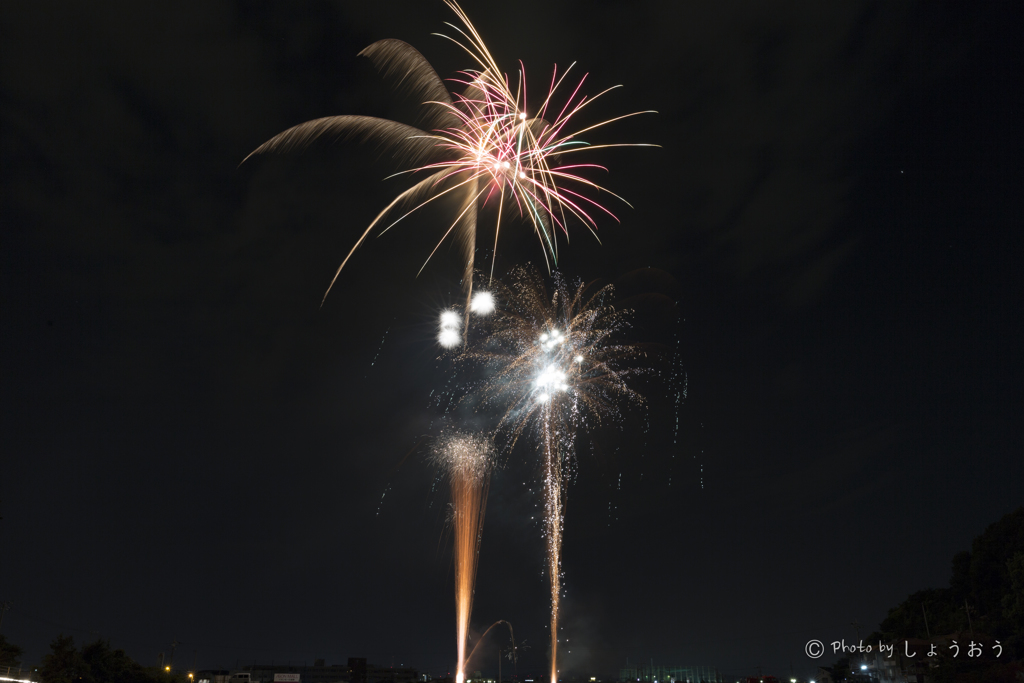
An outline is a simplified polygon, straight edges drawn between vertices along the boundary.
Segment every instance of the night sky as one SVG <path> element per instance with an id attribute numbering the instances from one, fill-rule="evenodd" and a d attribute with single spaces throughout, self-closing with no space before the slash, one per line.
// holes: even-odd
<path id="1" fill-rule="evenodd" d="M 444 211 L 428 212 L 359 250 L 320 309 L 321 297 L 342 257 L 403 182 L 383 179 L 399 167 L 371 146 L 321 143 L 304 152 L 239 161 L 265 140 L 295 123 L 333 114 L 366 114 L 414 122 L 415 103 L 395 92 L 357 52 L 377 39 L 398 38 L 415 45 L 445 78 L 470 65 L 454 45 L 432 35 L 455 17 L 438 2 L 67 3 L 35 1 L 0 4 L 0 358 L 0 433 L 0 600 L 11 600 L 2 633 L 36 663 L 61 631 L 81 642 L 103 637 L 149 666 L 178 639 L 176 666 L 229 667 L 254 662 L 343 662 L 352 655 L 444 675 L 456 659 L 451 560 L 445 522 L 447 495 L 425 453 L 439 414 L 430 396 L 448 381 L 434 338 L 437 310 L 459 298 L 457 255 L 444 249 L 418 279 L 415 273 L 440 235 Z M 607 150 L 605 185 L 633 203 L 600 221 L 601 244 L 579 228 L 561 254 L 566 277 L 618 283 L 623 294 L 652 293 L 675 306 L 638 308 L 636 334 L 680 349 L 676 371 L 688 390 L 678 410 L 667 387 L 650 383 L 648 407 L 580 441 L 566 520 L 563 674 L 614 676 L 625 662 L 715 666 L 729 674 L 813 672 L 803 644 L 867 635 L 909 593 L 948 582 L 951 558 L 992 522 L 1024 503 L 1021 424 L 1022 90 L 1021 18 L 1012 2 L 980 5 L 577 2 L 467 3 L 465 8 L 505 70 L 521 59 L 535 84 L 576 60 L 588 93 L 624 84 L 594 105 L 594 118 L 653 108 L 660 113 L 610 126 L 593 141 L 658 143 L 663 148 Z M 520 449 L 494 477 L 481 554 L 473 627 L 508 619 L 527 646 L 519 674 L 545 668 L 548 601 L 533 455 Z M 535 239 L 520 222 L 499 248 L 497 270 L 543 258 Z M 473 668 L 496 674 L 493 648 Z"/>

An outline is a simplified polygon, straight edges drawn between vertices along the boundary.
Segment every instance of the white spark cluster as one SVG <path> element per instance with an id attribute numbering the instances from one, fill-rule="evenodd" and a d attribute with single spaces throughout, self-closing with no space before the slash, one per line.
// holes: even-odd
<path id="1" fill-rule="evenodd" d="M 494 458 L 493 442 L 485 436 L 458 432 L 453 432 L 444 435 L 437 440 L 433 449 L 433 460 L 443 468 L 452 477 L 458 477 L 465 480 L 480 482 L 487 476 L 493 466 Z"/>
<path id="2" fill-rule="evenodd" d="M 463 318 L 459 311 L 454 309 L 445 309 L 440 315 L 437 341 L 444 349 L 451 349 L 461 345 L 463 341 L 460 329 L 463 323 Z M 471 298 L 468 308 L 469 312 L 479 316 L 488 316 L 496 310 L 496 302 L 492 293 L 485 291 L 478 291 Z"/>
<path id="3" fill-rule="evenodd" d="M 488 315 L 495 310 L 495 301 L 493 296 L 490 292 L 482 291 L 478 291 L 473 296 L 470 303 L 470 311 L 475 314 L 480 315 Z"/>
<path id="4" fill-rule="evenodd" d="M 462 323 L 462 319 L 458 312 L 450 309 L 441 312 L 439 331 L 437 339 L 438 343 L 444 348 L 449 349 L 458 346 L 462 341 L 459 329 Z"/>
<path id="5" fill-rule="evenodd" d="M 550 351 L 562 344 L 565 340 L 564 334 L 556 328 L 550 333 L 545 333 L 541 334 L 539 340 L 542 348 L 546 351 Z"/>
<path id="6" fill-rule="evenodd" d="M 444 310 L 440 317 L 440 324 L 442 329 L 458 328 L 461 325 L 462 321 L 461 317 L 457 311 L 453 310 Z"/>
<path id="7" fill-rule="evenodd" d="M 486 371 L 487 376 L 477 394 L 485 404 L 504 412 L 499 431 L 506 431 L 511 446 L 528 426 L 559 435 L 561 452 L 570 452 L 572 436 L 581 427 L 589 428 L 607 417 L 616 417 L 621 402 L 643 401 L 626 383 L 627 378 L 643 369 L 633 366 L 640 356 L 637 347 L 612 341 L 627 325 L 628 310 L 618 310 L 605 301 L 613 296 L 611 286 L 590 291 L 584 282 L 572 287 L 557 277 L 552 291 L 535 268 L 519 267 L 510 274 L 510 285 L 494 279 L 487 288 L 493 301 L 500 301 L 486 324 L 477 328 L 471 313 L 472 334 L 459 358 Z M 584 414 L 594 419 L 585 425 Z"/>
<path id="8" fill-rule="evenodd" d="M 566 373 L 555 365 L 548 365 L 535 380 L 535 386 L 540 392 L 537 399 L 544 402 L 550 399 L 552 394 L 557 391 L 565 391 L 569 388 L 566 382 L 567 377 Z"/>

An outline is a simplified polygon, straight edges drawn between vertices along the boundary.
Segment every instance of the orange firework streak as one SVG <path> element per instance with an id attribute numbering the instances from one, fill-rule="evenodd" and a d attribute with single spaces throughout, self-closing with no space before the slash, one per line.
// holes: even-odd
<path id="1" fill-rule="evenodd" d="M 465 681 L 466 647 L 474 594 L 480 547 L 489 483 L 491 459 L 491 443 L 484 438 L 465 435 L 454 435 L 443 439 L 436 453 L 441 464 L 448 470 L 454 532 L 455 593 L 458 661 L 456 679 L 457 683 Z"/>

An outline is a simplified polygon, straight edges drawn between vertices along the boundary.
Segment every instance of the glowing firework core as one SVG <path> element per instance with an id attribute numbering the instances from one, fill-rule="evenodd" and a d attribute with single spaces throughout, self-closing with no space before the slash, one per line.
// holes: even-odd
<path id="1" fill-rule="evenodd" d="M 544 333 L 540 335 L 539 340 L 542 347 L 545 351 L 549 351 L 562 344 L 565 340 L 563 333 L 556 329 L 549 333 Z"/>
<path id="2" fill-rule="evenodd" d="M 569 388 L 566 383 L 566 373 L 557 367 L 552 365 L 544 369 L 535 381 L 535 385 L 540 389 L 545 390 L 545 394 L 556 390 L 561 391 L 565 391 Z"/>
<path id="3" fill-rule="evenodd" d="M 462 340 L 458 329 L 462 322 L 462 319 L 458 312 L 451 310 L 442 311 L 437 341 L 442 347 L 448 349 L 458 346 Z"/>
<path id="4" fill-rule="evenodd" d="M 490 292 L 482 291 L 478 291 L 472 297 L 470 305 L 470 311 L 475 314 L 480 315 L 488 315 L 495 310 L 495 301 L 493 296 Z"/>
<path id="5" fill-rule="evenodd" d="M 443 329 L 439 332 L 438 339 L 438 343 L 443 347 L 447 349 L 453 348 L 459 345 L 461 341 L 461 337 L 456 329 Z"/>
<path id="6" fill-rule="evenodd" d="M 440 325 L 442 329 L 452 329 L 457 328 L 461 325 L 462 319 L 458 312 L 451 310 L 445 310 L 440 317 Z"/>

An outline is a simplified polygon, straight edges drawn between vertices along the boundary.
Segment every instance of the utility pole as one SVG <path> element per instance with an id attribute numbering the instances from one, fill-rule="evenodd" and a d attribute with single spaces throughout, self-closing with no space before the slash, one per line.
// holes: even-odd
<path id="1" fill-rule="evenodd" d="M 972 638 L 974 637 L 972 623 L 971 625 L 970 613 L 971 609 L 967 602 L 965 597 L 965 605 L 964 609 L 967 616 L 969 628 Z"/>
<path id="2" fill-rule="evenodd" d="M 11 608 L 11 603 L 8 601 L 0 602 L 0 629 L 2 629 L 2 625 L 4 616 L 7 611 Z"/>
<path id="3" fill-rule="evenodd" d="M 924 603 L 922 601 L 922 611 L 924 616 L 924 620 L 926 628 L 926 634 L 930 640 L 930 631 L 928 623 L 927 616 Z"/>
<path id="4" fill-rule="evenodd" d="M 170 657 L 169 664 L 173 672 L 174 664 L 174 656 L 176 647 L 182 643 L 178 642 L 180 641 L 172 640 L 171 647 L 171 652 Z"/>
<path id="5" fill-rule="evenodd" d="M 860 629 L 861 623 L 855 618 L 850 625 L 854 627 L 857 635 L 858 645 L 861 643 L 860 633 Z M 862 659 L 863 663 L 867 663 L 867 658 L 865 654 Z"/>
<path id="6" fill-rule="evenodd" d="M 498 648 L 498 683 L 501 683 L 502 679 L 501 670 L 501 662 L 502 650 L 500 646 Z"/>

